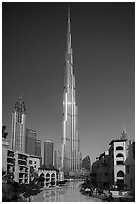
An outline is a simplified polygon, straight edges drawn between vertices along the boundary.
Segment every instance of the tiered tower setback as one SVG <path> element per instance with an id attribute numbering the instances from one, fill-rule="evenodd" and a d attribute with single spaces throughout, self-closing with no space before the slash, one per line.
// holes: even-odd
<path id="1" fill-rule="evenodd" d="M 78 112 L 78 108 L 76 104 L 75 87 L 75 79 L 73 65 L 73 54 L 71 44 L 71 28 L 70 15 L 70 11 L 68 11 L 68 20 L 67 41 L 67 47 L 65 59 L 64 81 L 64 85 L 63 104 L 63 128 L 62 149 L 62 167 L 65 173 L 71 172 L 75 172 L 79 171 L 80 167 L 80 161 L 79 142 L 78 127 L 77 120 Z"/>

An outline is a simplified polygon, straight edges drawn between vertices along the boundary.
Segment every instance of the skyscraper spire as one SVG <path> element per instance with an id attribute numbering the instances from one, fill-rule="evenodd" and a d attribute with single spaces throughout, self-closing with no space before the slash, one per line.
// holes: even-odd
<path id="1" fill-rule="evenodd" d="M 71 26 L 70 13 L 70 7 L 68 7 L 68 24 L 67 37 L 67 52 L 72 54 L 71 51 L 72 53 L 71 44 Z"/>
<path id="2" fill-rule="evenodd" d="M 68 23 L 70 23 L 70 7 L 68 5 Z"/>

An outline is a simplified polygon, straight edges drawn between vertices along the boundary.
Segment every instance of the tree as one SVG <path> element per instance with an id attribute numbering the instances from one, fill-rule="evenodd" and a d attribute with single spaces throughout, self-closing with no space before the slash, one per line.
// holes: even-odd
<path id="1" fill-rule="evenodd" d="M 45 177 L 44 179 L 44 175 L 45 174 L 41 173 L 37 180 L 39 186 L 43 187 L 44 185 Z"/>

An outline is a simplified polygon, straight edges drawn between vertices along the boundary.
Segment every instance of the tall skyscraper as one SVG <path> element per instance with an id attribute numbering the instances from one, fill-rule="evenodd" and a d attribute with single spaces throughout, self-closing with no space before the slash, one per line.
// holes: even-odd
<path id="1" fill-rule="evenodd" d="M 76 172 L 80 170 L 80 158 L 79 143 L 78 126 L 77 122 L 78 112 L 78 108 L 76 104 L 75 87 L 75 79 L 73 65 L 73 57 L 71 45 L 71 28 L 70 15 L 70 11 L 68 11 L 68 20 L 67 41 L 67 46 L 65 62 L 64 79 L 64 84 L 63 105 L 63 128 L 62 149 L 62 167 L 64 171 L 65 174 L 68 174 L 70 172 Z"/>
<path id="2" fill-rule="evenodd" d="M 32 155 L 35 155 L 36 149 L 36 131 L 26 128 L 26 139 L 25 144 L 26 142 L 25 147 L 25 152 Z"/>
<path id="3" fill-rule="evenodd" d="M 54 153 L 54 166 L 57 170 L 58 169 L 61 167 L 61 153 L 57 150 L 55 150 Z"/>
<path id="4" fill-rule="evenodd" d="M 48 141 L 44 142 L 44 164 L 47 168 L 51 168 L 53 165 L 53 143 L 51 141 Z"/>
<path id="5" fill-rule="evenodd" d="M 36 139 L 36 143 L 35 146 L 36 144 L 35 149 L 35 155 L 37 156 L 41 156 L 41 141 Z"/>
<path id="6" fill-rule="evenodd" d="M 17 150 L 23 152 L 25 152 L 25 126 L 26 114 L 26 110 L 24 102 L 22 99 L 22 97 L 19 97 L 19 99 L 16 103 L 12 113 L 12 126 L 11 141 L 12 139 L 11 143 L 12 149 L 16 151 Z"/>

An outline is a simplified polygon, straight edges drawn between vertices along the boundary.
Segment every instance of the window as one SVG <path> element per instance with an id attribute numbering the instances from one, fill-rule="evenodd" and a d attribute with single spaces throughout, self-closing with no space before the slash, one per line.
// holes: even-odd
<path id="1" fill-rule="evenodd" d="M 119 153 L 115 156 L 118 157 L 123 157 L 123 154 Z"/>
<path id="2" fill-rule="evenodd" d="M 129 174 L 129 166 L 126 166 L 126 173 Z"/>
<path id="3" fill-rule="evenodd" d="M 43 177 L 44 177 L 44 173 L 41 173 L 40 176 Z"/>
<path id="4" fill-rule="evenodd" d="M 117 174 L 117 177 L 124 177 L 124 172 L 120 170 Z"/>
<path id="5" fill-rule="evenodd" d="M 50 174 L 48 173 L 47 172 L 46 177 L 50 177 Z"/>
<path id="6" fill-rule="evenodd" d="M 34 165 L 34 168 L 36 168 L 36 165 Z"/>
<path id="7" fill-rule="evenodd" d="M 124 165 L 123 161 L 116 161 L 116 164 L 119 165 Z"/>
<path id="8" fill-rule="evenodd" d="M 29 160 L 29 164 L 32 164 L 32 160 Z"/>
<path id="9" fill-rule="evenodd" d="M 122 146 L 118 146 L 117 145 L 116 150 L 123 150 L 123 147 Z"/>
<path id="10" fill-rule="evenodd" d="M 38 162 L 35 161 L 34 163 L 36 164 Z"/>

